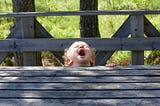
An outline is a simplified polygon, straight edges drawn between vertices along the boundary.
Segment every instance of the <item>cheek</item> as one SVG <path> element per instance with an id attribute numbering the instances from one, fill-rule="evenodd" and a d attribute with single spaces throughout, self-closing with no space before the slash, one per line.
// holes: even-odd
<path id="1" fill-rule="evenodd" d="M 88 57 L 92 58 L 92 53 L 89 49 L 87 55 L 88 53 Z"/>
<path id="2" fill-rule="evenodd" d="M 76 57 L 76 52 L 77 51 L 73 50 L 69 52 L 68 55 L 71 59 L 72 59 Z"/>

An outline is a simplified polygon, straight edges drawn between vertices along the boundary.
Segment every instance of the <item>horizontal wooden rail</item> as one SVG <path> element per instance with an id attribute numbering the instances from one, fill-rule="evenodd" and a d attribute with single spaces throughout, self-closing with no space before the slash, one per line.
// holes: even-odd
<path id="1" fill-rule="evenodd" d="M 70 16 L 85 15 L 129 15 L 133 14 L 137 15 L 142 14 L 142 15 L 149 14 L 160 14 L 160 10 L 115 10 L 111 11 L 107 10 L 100 11 L 92 10 L 90 11 L 63 11 L 47 12 L 23 12 L 7 13 L 0 13 L 0 17 L 25 17 L 40 16 Z"/>
<path id="2" fill-rule="evenodd" d="M 61 39 L 46 38 L 36 39 L 12 39 L 0 40 L 0 52 L 7 52 L 26 51 L 62 51 L 74 42 L 77 41 L 84 41 L 88 43 L 91 47 L 96 49 L 98 51 L 104 51 L 123 50 L 159 50 L 160 48 L 160 38 L 158 37 L 154 37 L 150 38 L 79 38 Z"/>

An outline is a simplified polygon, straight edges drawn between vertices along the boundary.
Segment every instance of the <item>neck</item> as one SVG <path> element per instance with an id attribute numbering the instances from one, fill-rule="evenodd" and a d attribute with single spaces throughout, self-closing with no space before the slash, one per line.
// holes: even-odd
<path id="1" fill-rule="evenodd" d="M 73 63 L 72 66 L 91 66 L 90 63 Z"/>

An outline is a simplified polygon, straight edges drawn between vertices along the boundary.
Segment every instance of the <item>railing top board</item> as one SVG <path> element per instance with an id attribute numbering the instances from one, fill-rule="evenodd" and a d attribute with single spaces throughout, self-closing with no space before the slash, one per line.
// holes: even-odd
<path id="1" fill-rule="evenodd" d="M 70 16 L 85 15 L 140 15 L 155 14 L 160 14 L 160 10 L 115 10 L 111 11 L 107 10 L 99 11 L 92 10 L 90 11 L 62 11 L 46 12 L 22 12 L 6 13 L 0 13 L 0 17 L 27 17 L 42 16 Z"/>

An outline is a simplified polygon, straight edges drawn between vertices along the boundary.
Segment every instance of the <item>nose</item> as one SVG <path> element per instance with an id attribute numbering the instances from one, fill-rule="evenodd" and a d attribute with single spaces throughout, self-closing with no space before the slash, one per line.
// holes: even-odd
<path id="1" fill-rule="evenodd" d="M 84 48 L 84 45 L 79 45 L 80 48 Z"/>

